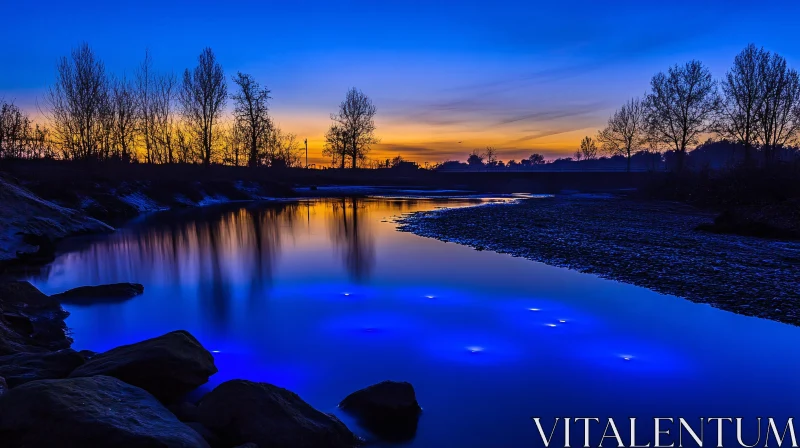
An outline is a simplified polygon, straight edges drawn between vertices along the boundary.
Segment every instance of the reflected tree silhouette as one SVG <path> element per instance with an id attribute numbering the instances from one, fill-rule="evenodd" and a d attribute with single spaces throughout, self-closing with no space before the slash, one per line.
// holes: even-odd
<path id="1" fill-rule="evenodd" d="M 332 208 L 332 218 L 330 222 L 330 229 L 331 237 L 337 249 L 342 254 L 350 279 L 360 283 L 368 279 L 374 267 L 375 261 L 375 244 L 367 222 L 359 222 L 359 210 L 364 207 L 364 200 L 355 198 L 342 198 L 331 202 Z"/>

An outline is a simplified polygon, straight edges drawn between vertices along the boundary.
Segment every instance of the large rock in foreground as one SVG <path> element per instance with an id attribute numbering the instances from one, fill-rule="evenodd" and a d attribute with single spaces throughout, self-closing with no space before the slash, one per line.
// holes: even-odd
<path id="1" fill-rule="evenodd" d="M 358 445 L 361 441 L 344 424 L 335 417 L 321 412 L 312 407 L 293 392 L 267 383 L 257 383 L 244 380 L 231 380 L 220 385 L 201 399 L 198 405 L 198 420 L 206 427 L 217 433 L 225 444 L 232 446 L 253 443 L 261 447 L 278 448 L 346 448 Z"/>
<path id="2" fill-rule="evenodd" d="M 45 353 L 22 353 L 0 357 L 0 376 L 5 377 L 7 384 L 11 389 L 27 382 L 44 379 L 58 379 L 65 378 L 74 370 L 85 362 L 84 357 L 79 353 L 71 349 L 65 349 L 60 351 Z"/>
<path id="3" fill-rule="evenodd" d="M 348 396 L 339 404 L 339 408 L 357 417 L 360 424 L 381 438 L 392 440 L 408 440 L 415 436 L 421 408 L 417 402 L 413 386 L 407 382 L 384 381 L 353 393 Z"/>
<path id="4" fill-rule="evenodd" d="M 20 281 L 0 281 L 0 356 L 10 354 L 22 352 L 41 352 L 68 348 L 72 341 L 66 334 L 66 327 L 64 320 L 69 314 L 62 309 L 58 301 L 44 294 L 28 282 Z"/>
<path id="5" fill-rule="evenodd" d="M 8 391 L 0 401 L 0 436 L 3 446 L 16 447 L 89 447 L 122 448 L 157 447 L 208 448 L 207 444 L 199 434 L 179 421 L 154 398 L 141 389 L 131 386 L 111 377 L 98 376 L 90 378 L 33 381 Z"/>
<path id="6" fill-rule="evenodd" d="M 103 285 L 77 287 L 61 293 L 55 294 L 51 296 L 65 303 L 87 303 L 108 302 L 123 301 L 142 294 L 145 291 L 143 285 L 135 283 L 116 283 Z"/>
<path id="7" fill-rule="evenodd" d="M 71 373 L 69 377 L 85 377 L 97 375 L 109 375 L 146 390 L 164 402 L 171 402 L 206 383 L 211 375 L 217 372 L 213 357 L 192 335 L 185 331 L 180 330 L 134 344 L 121 346 L 95 356 Z"/>

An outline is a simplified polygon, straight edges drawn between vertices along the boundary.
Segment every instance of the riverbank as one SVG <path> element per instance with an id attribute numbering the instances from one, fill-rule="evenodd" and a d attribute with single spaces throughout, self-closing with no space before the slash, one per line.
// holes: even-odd
<path id="1" fill-rule="evenodd" d="M 365 442 L 334 415 L 319 411 L 290 391 L 269 383 L 236 379 L 225 381 L 195 401 L 186 396 L 204 385 L 218 371 L 213 354 L 187 331 L 179 330 L 133 344 L 120 346 L 101 353 L 74 350 L 64 322 L 67 315 L 57 299 L 67 297 L 94 300 L 101 298 L 130 298 L 143 292 L 143 285 L 119 284 L 78 288 L 48 297 L 27 282 L 0 282 L 0 439 L 6 447 L 96 446 L 132 447 L 139 446 L 176 446 L 198 448 L 266 447 L 291 448 L 353 448 Z M 413 438 L 421 411 L 412 385 L 404 382 L 385 381 L 352 393 L 342 400 L 338 408 L 355 419 L 365 436 L 372 440 Z"/>
<path id="2" fill-rule="evenodd" d="M 513 203 L 415 213 L 401 219 L 399 229 L 423 236 L 526 258 L 648 288 L 664 294 L 674 295 L 737 313 L 769 319 L 800 326 L 800 296 L 796 287 L 800 272 L 800 243 L 712 233 L 696 230 L 698 226 L 713 221 L 715 214 L 677 203 L 654 201 L 645 202 L 611 196 L 574 195 L 529 199 Z"/>

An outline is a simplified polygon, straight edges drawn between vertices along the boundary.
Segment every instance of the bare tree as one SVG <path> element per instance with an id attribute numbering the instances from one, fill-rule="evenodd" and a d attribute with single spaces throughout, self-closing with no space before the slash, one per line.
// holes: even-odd
<path id="1" fill-rule="evenodd" d="M 244 137 L 244 133 L 242 128 L 235 122 L 222 131 L 222 138 L 223 142 L 222 149 L 222 160 L 224 164 L 236 166 L 240 166 L 245 157 L 247 142 Z"/>
<path id="2" fill-rule="evenodd" d="M 651 79 L 651 91 L 646 98 L 647 124 L 653 129 L 653 133 L 657 139 L 670 145 L 677 153 L 677 170 L 682 171 L 687 147 L 699 141 L 699 136 L 710 128 L 711 120 L 718 106 L 718 98 L 710 71 L 699 61 L 693 60 L 683 65 L 676 65 L 670 68 L 667 73 L 658 73 Z"/>
<path id="3" fill-rule="evenodd" d="M 136 93 L 133 87 L 125 78 L 119 79 L 114 78 L 111 84 L 111 101 L 113 117 L 111 134 L 115 150 L 114 153 L 119 159 L 129 162 L 134 154 L 136 131 L 137 105 L 136 100 Z"/>
<path id="4" fill-rule="evenodd" d="M 343 127 L 336 123 L 333 123 L 325 134 L 325 143 L 323 149 L 323 156 L 331 158 L 331 166 L 338 167 L 342 169 L 344 168 L 347 155 L 347 140 Z"/>
<path id="5" fill-rule="evenodd" d="M 534 153 L 526 159 L 531 165 L 541 165 L 545 164 L 545 160 L 543 154 Z"/>
<path id="6" fill-rule="evenodd" d="M 765 77 L 770 57 L 768 52 L 751 44 L 735 57 L 732 69 L 728 71 L 725 78 L 721 84 L 722 95 L 718 120 L 715 125 L 717 131 L 721 136 L 732 139 L 743 144 L 744 148 L 745 163 L 749 163 L 753 146 L 757 139 L 756 135 L 759 127 L 759 112 L 763 109 L 765 98 Z"/>
<path id="7" fill-rule="evenodd" d="M 216 60 L 213 51 L 209 48 L 205 48 L 198 58 L 198 66 L 192 71 L 186 68 L 183 78 L 183 84 L 179 96 L 184 120 L 188 132 L 192 133 L 194 138 L 200 146 L 203 165 L 208 166 L 211 162 L 215 141 L 218 137 L 217 126 L 227 99 L 227 86 L 222 68 Z"/>
<path id="8" fill-rule="evenodd" d="M 800 81 L 796 70 L 788 68 L 785 59 L 777 54 L 771 54 L 764 75 L 764 101 L 758 112 L 759 127 L 757 132 L 763 146 L 766 164 L 772 164 L 775 160 L 775 155 L 778 149 L 785 145 L 796 142 L 797 137 L 800 130 L 800 118 L 797 113 L 800 106 Z"/>
<path id="9" fill-rule="evenodd" d="M 492 166 L 496 165 L 497 163 L 497 150 L 493 147 L 486 147 L 486 148 L 483 155 L 487 165 Z"/>
<path id="10" fill-rule="evenodd" d="M 376 128 L 374 118 L 376 114 L 376 108 L 369 97 L 356 88 L 351 88 L 347 93 L 345 100 L 340 104 L 338 114 L 331 114 L 331 119 L 338 125 L 340 132 L 346 143 L 346 156 L 352 160 L 352 168 L 356 168 L 359 161 L 364 161 L 371 145 L 379 142 L 374 133 Z"/>
<path id="11" fill-rule="evenodd" d="M 262 88 L 256 80 L 250 75 L 239 72 L 233 79 L 239 90 L 233 97 L 234 103 L 234 118 L 243 135 L 249 147 L 248 158 L 248 165 L 252 167 L 258 165 L 259 155 L 259 146 L 266 138 L 270 128 L 270 121 L 268 113 L 268 105 L 270 91 L 266 88 Z"/>
<path id="12" fill-rule="evenodd" d="M 580 144 L 579 150 L 575 154 L 577 160 L 581 160 L 581 156 L 585 160 L 592 160 L 597 158 L 597 154 L 598 150 L 597 145 L 594 139 L 589 136 L 585 136 L 582 140 Z"/>
<path id="13" fill-rule="evenodd" d="M 647 117 L 645 107 L 637 97 L 627 102 L 610 117 L 606 128 L 599 132 L 597 138 L 606 152 L 613 155 L 621 155 L 627 158 L 627 172 L 631 167 L 631 157 L 645 144 L 647 137 Z"/>
<path id="14" fill-rule="evenodd" d="M 108 103 L 108 86 L 104 65 L 96 56 L 88 44 L 84 43 L 72 50 L 70 58 L 62 57 L 57 66 L 57 76 L 55 85 L 51 87 L 46 95 L 46 113 L 52 125 L 55 136 L 61 145 L 66 156 L 78 159 L 86 159 L 99 156 L 98 146 L 102 128 L 101 116 Z"/>
<path id="15" fill-rule="evenodd" d="M 300 142 L 295 134 L 291 133 L 284 133 L 279 126 L 273 124 L 271 127 L 268 154 L 268 162 L 271 167 L 293 167 L 300 166 Z"/>
<path id="16" fill-rule="evenodd" d="M 149 50 L 146 50 L 144 59 L 137 70 L 136 75 L 137 111 L 137 125 L 139 133 L 142 137 L 145 149 L 145 162 L 150 163 L 155 162 L 154 149 L 154 127 L 155 127 L 153 110 L 154 108 L 155 84 L 155 76 L 152 59 Z"/>
<path id="17" fill-rule="evenodd" d="M 155 88 L 153 92 L 151 106 L 151 143 L 153 147 L 153 151 L 158 159 L 163 163 L 173 163 L 175 160 L 175 122 L 174 105 L 177 92 L 177 81 L 174 74 L 170 73 L 158 76 L 155 81 Z"/>
<path id="18" fill-rule="evenodd" d="M 32 132 L 30 119 L 21 109 L 12 103 L 7 103 L 0 100 L 0 157 L 13 157 L 17 158 L 22 157 L 27 145 L 28 140 Z"/>

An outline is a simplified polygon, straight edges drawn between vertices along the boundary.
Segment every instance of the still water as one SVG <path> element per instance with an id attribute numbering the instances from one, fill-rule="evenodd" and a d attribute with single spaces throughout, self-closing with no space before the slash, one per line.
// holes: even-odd
<path id="1" fill-rule="evenodd" d="M 383 198 L 357 199 L 348 198 L 264 204 L 244 204 L 154 214 L 110 235 L 69 242 L 47 272 L 30 280 L 48 294 L 87 284 L 134 282 L 145 284 L 145 294 L 124 302 L 79 306 L 66 304 L 76 348 L 100 351 L 179 329 L 189 330 L 214 354 L 219 370 L 208 387 L 233 378 L 267 381 L 290 389 L 324 412 L 336 412 L 336 404 L 350 392 L 386 379 L 411 381 L 424 411 L 413 447 L 530 447 L 543 445 L 531 417 L 542 416 L 551 428 L 553 417 L 643 418 L 651 422 L 653 417 L 777 417 L 783 422 L 800 408 L 800 328 L 725 312 L 640 288 L 534 262 L 398 232 L 393 219 L 405 213 L 442 207 L 474 205 L 475 201 Z M 754 419 L 745 433 L 756 437 Z M 652 438 L 652 422 L 643 439 Z"/>

